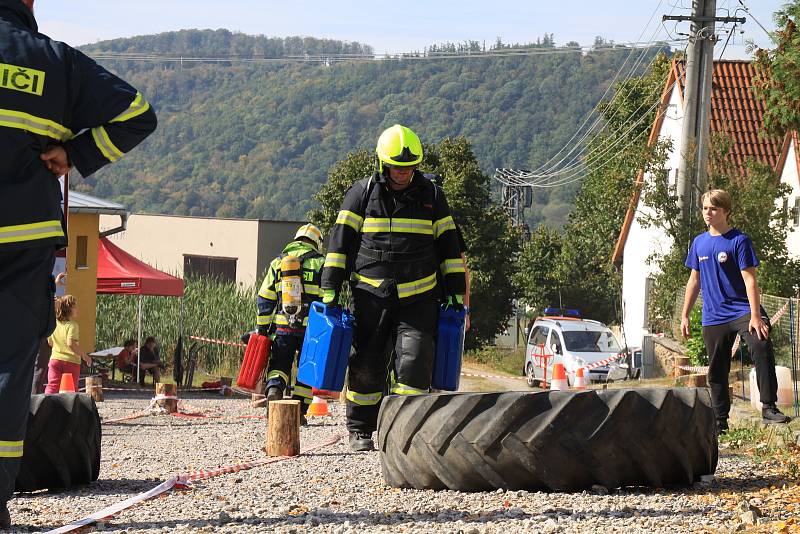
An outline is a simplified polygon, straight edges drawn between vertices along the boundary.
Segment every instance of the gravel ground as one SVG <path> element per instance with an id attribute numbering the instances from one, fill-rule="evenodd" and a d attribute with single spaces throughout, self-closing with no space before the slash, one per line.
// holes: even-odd
<path id="1" fill-rule="evenodd" d="M 728 532 L 737 525 L 741 512 L 722 505 L 724 496 L 736 492 L 751 492 L 784 484 L 770 470 L 759 467 L 748 457 L 723 452 L 715 481 L 680 490 L 633 490 L 605 492 L 603 488 L 575 494 L 514 491 L 485 493 L 437 492 L 392 489 L 383 484 L 378 453 L 350 453 L 345 438 L 333 446 L 290 460 L 198 482 L 192 489 L 172 491 L 124 511 L 95 527 L 110 532 L 252 532 L 256 531 L 340 533 L 351 532 L 448 532 L 479 533 L 549 532 Z M 243 399 L 200 394 L 186 397 L 189 408 L 224 417 L 191 419 L 160 415 L 104 426 L 101 479 L 91 486 L 72 491 L 18 496 L 9 504 L 18 532 L 32 532 L 57 527 L 160 484 L 172 474 L 263 458 L 266 420 L 237 416 L 262 414 Z M 332 417 L 312 418 L 309 426 L 301 429 L 301 441 L 305 448 L 345 433 L 343 406 L 331 401 Z M 106 402 L 98 404 L 102 418 L 111 419 L 145 408 L 150 395 L 106 392 Z M 778 512 L 768 520 L 789 519 Z"/>

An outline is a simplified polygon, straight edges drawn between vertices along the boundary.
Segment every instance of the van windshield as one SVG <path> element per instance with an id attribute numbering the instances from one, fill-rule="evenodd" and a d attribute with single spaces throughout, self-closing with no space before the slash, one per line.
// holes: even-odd
<path id="1" fill-rule="evenodd" d="M 567 351 L 574 352 L 619 352 L 621 349 L 613 335 L 610 331 L 603 332 L 599 331 L 562 331 Z"/>

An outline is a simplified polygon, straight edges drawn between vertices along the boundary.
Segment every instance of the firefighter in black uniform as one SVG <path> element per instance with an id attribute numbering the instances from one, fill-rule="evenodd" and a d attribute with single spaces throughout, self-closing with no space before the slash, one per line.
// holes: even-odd
<path id="1" fill-rule="evenodd" d="M 75 166 L 85 178 L 105 165 L 116 160 L 139 143 L 156 128 L 156 117 L 151 107 L 137 91 L 78 51 L 38 33 L 33 13 L 33 0 L 0 0 L 0 315 L 0 335 L 3 345 L 0 358 L 0 528 L 10 528 L 10 518 L 7 502 L 12 496 L 22 454 L 34 363 L 41 339 L 48 336 L 54 328 L 53 281 L 54 251 L 66 245 L 61 208 L 61 192 L 57 178 Z"/>
<path id="2" fill-rule="evenodd" d="M 440 294 L 445 294 L 452 305 L 461 306 L 465 292 L 465 267 L 460 252 L 457 232 L 443 190 L 416 169 L 424 157 L 421 142 L 411 129 L 396 124 L 382 133 L 377 143 L 378 173 L 357 182 L 348 190 L 332 231 L 322 276 L 323 302 L 336 306 L 343 282 L 350 275 L 356 325 L 355 352 L 350 361 L 347 400 L 347 420 L 351 448 L 355 450 L 373 450 L 372 433 L 376 430 L 378 410 L 388 378 L 392 394 L 419 394 L 429 392 L 432 376 Z"/>

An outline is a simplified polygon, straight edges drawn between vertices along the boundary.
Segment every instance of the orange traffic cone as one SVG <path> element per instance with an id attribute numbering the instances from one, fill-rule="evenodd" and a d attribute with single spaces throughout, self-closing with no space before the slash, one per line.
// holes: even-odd
<path id="1" fill-rule="evenodd" d="M 70 373 L 64 373 L 61 377 L 59 393 L 66 393 L 68 392 L 75 393 L 76 391 L 73 375 Z"/>
<path id="2" fill-rule="evenodd" d="M 585 390 L 586 388 L 585 380 L 584 375 L 584 369 L 585 368 L 581 367 L 576 370 L 575 375 L 574 390 Z"/>
<path id="3" fill-rule="evenodd" d="M 314 396 L 312 402 L 309 407 L 307 415 L 312 416 L 325 416 L 329 415 L 329 413 L 327 401 L 318 396 Z"/>
<path id="4" fill-rule="evenodd" d="M 551 391 L 565 391 L 569 389 L 564 366 L 563 363 L 555 363 L 552 370 L 553 374 L 551 379 L 550 388 Z"/>

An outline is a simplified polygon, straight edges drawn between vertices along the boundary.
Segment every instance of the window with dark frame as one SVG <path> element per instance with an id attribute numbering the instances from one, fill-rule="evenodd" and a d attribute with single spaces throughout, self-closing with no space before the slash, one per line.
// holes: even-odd
<path id="1" fill-rule="evenodd" d="M 86 269 L 89 267 L 88 262 L 88 236 L 77 236 L 76 242 L 75 263 L 75 269 Z"/>
<path id="2" fill-rule="evenodd" d="M 184 279 L 199 277 L 205 277 L 217 279 L 218 281 L 235 283 L 236 279 L 236 266 L 237 258 L 219 257 L 184 254 Z"/>

